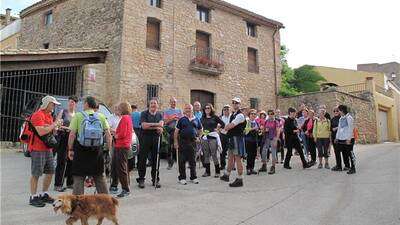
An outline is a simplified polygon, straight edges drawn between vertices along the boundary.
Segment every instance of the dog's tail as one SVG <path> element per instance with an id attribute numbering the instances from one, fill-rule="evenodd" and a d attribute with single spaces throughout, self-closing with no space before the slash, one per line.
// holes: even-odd
<path id="1" fill-rule="evenodd" d="M 119 206 L 119 202 L 116 198 L 112 197 L 112 201 L 115 206 Z"/>

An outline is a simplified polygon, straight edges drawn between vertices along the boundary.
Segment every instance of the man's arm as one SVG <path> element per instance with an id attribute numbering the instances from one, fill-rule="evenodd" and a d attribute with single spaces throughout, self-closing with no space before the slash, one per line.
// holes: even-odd
<path id="1" fill-rule="evenodd" d="M 225 126 L 225 130 L 228 131 L 231 129 L 232 129 L 239 124 L 244 122 L 246 119 L 243 114 L 238 114 L 234 120 L 230 123 Z"/>

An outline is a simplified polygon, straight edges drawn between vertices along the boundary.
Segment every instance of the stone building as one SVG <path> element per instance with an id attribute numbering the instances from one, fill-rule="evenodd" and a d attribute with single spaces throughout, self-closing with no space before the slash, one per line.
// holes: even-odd
<path id="1" fill-rule="evenodd" d="M 7 8 L 5 14 L 0 14 L 0 28 L 2 28 L 8 25 L 19 18 L 12 16 L 11 15 L 11 11 L 13 11 L 9 8 Z"/>
<path id="2" fill-rule="evenodd" d="M 388 62 L 390 63 L 377 64 L 379 63 L 359 64 L 357 65 L 357 69 L 358 71 L 377 72 L 384 73 L 386 76 L 388 80 L 392 80 L 397 86 L 400 86 L 400 64 L 397 62 Z"/>
<path id="3" fill-rule="evenodd" d="M 197 100 L 203 103 L 212 102 L 219 109 L 225 104 L 230 103 L 231 97 L 240 96 L 245 105 L 257 108 L 275 107 L 277 103 L 276 94 L 280 85 L 280 73 L 281 67 L 279 58 L 280 42 L 279 30 L 284 27 L 281 23 L 261 16 L 220 0 L 135 0 L 128 1 L 117 0 L 43 0 L 21 11 L 20 15 L 22 22 L 21 27 L 20 48 L 25 49 L 94 48 L 107 50 L 105 62 L 97 64 L 87 64 L 82 67 L 81 79 L 85 81 L 91 78 L 91 82 L 84 82 L 84 94 L 92 94 L 109 104 L 122 100 L 127 100 L 143 109 L 151 97 L 159 97 L 163 108 L 167 107 L 170 96 L 177 97 L 179 105 Z"/>

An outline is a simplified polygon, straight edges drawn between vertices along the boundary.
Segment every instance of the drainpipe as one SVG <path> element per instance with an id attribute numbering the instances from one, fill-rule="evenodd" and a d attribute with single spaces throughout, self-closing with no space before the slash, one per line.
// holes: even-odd
<path id="1" fill-rule="evenodd" d="M 278 107 L 278 90 L 277 77 L 276 54 L 275 36 L 279 29 L 278 25 L 277 27 L 276 25 L 272 38 L 273 54 L 274 72 L 274 81 L 275 86 L 274 90 L 275 98 L 275 105 L 277 109 Z"/>

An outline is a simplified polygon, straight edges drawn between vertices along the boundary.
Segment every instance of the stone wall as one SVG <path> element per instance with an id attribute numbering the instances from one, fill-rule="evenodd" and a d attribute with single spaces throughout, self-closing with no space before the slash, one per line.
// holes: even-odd
<path id="1" fill-rule="evenodd" d="M 328 112 L 333 115 L 332 109 L 336 106 L 340 104 L 347 105 L 350 109 L 351 114 L 355 120 L 355 127 L 357 127 L 359 131 L 359 142 L 364 143 L 377 143 L 377 129 L 375 111 L 375 106 L 374 102 L 368 99 L 360 98 L 356 96 L 336 91 L 328 91 L 324 92 L 309 93 L 292 97 L 283 97 L 279 98 L 279 107 L 284 114 L 287 114 L 287 110 L 289 107 L 293 107 L 297 108 L 302 103 L 306 104 L 308 108 L 312 109 L 317 110 L 319 105 L 326 105 Z"/>
<path id="2" fill-rule="evenodd" d="M 190 90 L 205 90 L 215 94 L 216 109 L 221 109 L 224 104 L 229 104 L 232 97 L 237 96 L 241 97 L 244 105 L 248 107 L 250 97 L 260 98 L 260 108 L 264 109 L 275 106 L 273 50 L 272 36 L 274 32 L 274 28 L 263 26 L 257 26 L 257 37 L 249 37 L 246 33 L 246 22 L 240 17 L 218 9 L 211 10 L 211 22 L 209 23 L 199 21 L 196 16 L 196 4 L 187 0 L 163 1 L 161 9 L 147 5 L 147 1 L 136 1 L 125 1 L 122 57 L 121 96 L 137 104 L 142 108 L 146 105 L 146 84 L 159 84 L 161 88 L 160 96 L 163 109 L 168 106 L 168 100 L 170 96 L 177 96 L 180 107 L 184 102 L 190 102 Z M 224 51 L 225 72 L 220 75 L 213 76 L 191 72 L 189 68 L 189 47 L 196 43 L 196 29 L 211 34 L 211 47 L 220 50 Z M 161 51 L 146 49 L 146 24 L 148 16 L 161 20 Z M 257 48 L 258 52 L 259 66 L 259 73 L 249 73 L 247 67 L 247 47 Z M 279 31 L 276 35 L 276 50 L 278 79 L 280 83 L 279 48 L 280 50 Z"/>
<path id="3" fill-rule="evenodd" d="M 118 98 L 119 91 L 119 82 L 114 82 L 119 79 L 120 67 L 120 54 L 122 34 L 123 1 L 119 0 L 69 0 L 65 1 L 55 1 L 56 3 L 36 11 L 30 14 L 22 16 L 20 44 L 19 48 L 28 49 L 32 49 L 43 48 L 43 43 L 49 43 L 49 48 L 110 48 L 107 55 L 105 71 L 100 72 L 105 76 L 107 86 L 98 87 L 100 90 L 94 90 L 95 92 L 107 90 L 107 93 L 102 100 L 109 103 Z M 50 26 L 45 26 L 44 21 L 44 14 L 52 9 L 53 17 L 53 22 Z"/>

